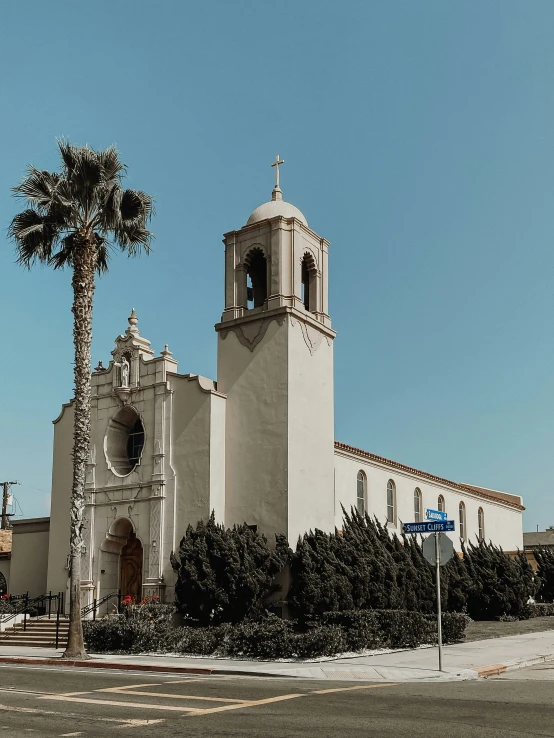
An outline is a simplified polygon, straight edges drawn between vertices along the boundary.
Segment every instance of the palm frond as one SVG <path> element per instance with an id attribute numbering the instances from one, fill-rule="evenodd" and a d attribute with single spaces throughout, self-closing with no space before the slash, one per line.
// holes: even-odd
<path id="1" fill-rule="evenodd" d="M 48 207 L 52 202 L 55 197 L 56 189 L 60 178 L 58 174 L 46 171 L 42 171 L 30 166 L 27 171 L 27 176 L 22 180 L 20 184 L 13 188 L 13 192 L 17 196 L 26 198 L 30 204 L 34 204 L 38 207 Z"/>
<path id="2" fill-rule="evenodd" d="M 127 169 L 125 164 L 119 160 L 119 153 L 114 146 L 110 146 L 105 150 L 98 153 L 99 162 L 103 172 L 103 178 L 106 183 L 113 183 L 120 182 L 123 174 L 125 173 Z"/>
<path id="3" fill-rule="evenodd" d="M 122 198 L 124 193 L 118 184 L 115 184 L 107 191 L 101 212 L 98 215 L 98 222 L 103 231 L 108 231 L 113 230 L 121 226 L 121 206 Z"/>
<path id="4" fill-rule="evenodd" d="M 109 251 L 107 242 L 101 239 L 101 241 L 97 243 L 97 271 L 99 274 L 106 273 L 109 268 Z"/>
<path id="5" fill-rule="evenodd" d="M 140 221 L 145 223 L 150 219 L 154 212 L 153 200 L 151 196 L 141 191 L 128 189 L 123 194 L 121 202 L 121 217 L 123 222 L 133 223 Z"/>
<path id="6" fill-rule="evenodd" d="M 124 225 L 120 228 L 114 230 L 114 239 L 117 245 L 130 256 L 136 256 L 142 252 L 150 253 L 150 244 L 153 237 L 153 234 L 145 228 L 138 225 Z"/>
<path id="7" fill-rule="evenodd" d="M 8 229 L 8 234 L 16 243 L 17 262 L 28 268 L 37 261 L 46 263 L 50 260 L 55 243 L 59 236 L 59 227 L 44 216 L 32 209 L 27 209 L 16 215 L 12 220 Z"/>
<path id="8" fill-rule="evenodd" d="M 61 240 L 59 250 L 50 256 L 49 263 L 55 269 L 59 269 L 73 266 L 73 260 L 75 249 L 78 248 L 78 241 L 75 233 L 70 233 Z"/>

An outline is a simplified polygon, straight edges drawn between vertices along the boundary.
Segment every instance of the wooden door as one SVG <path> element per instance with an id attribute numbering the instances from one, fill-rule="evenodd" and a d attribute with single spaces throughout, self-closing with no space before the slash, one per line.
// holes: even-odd
<path id="1" fill-rule="evenodd" d="M 135 602 L 139 602 L 141 598 L 142 580 L 143 549 L 133 530 L 129 536 L 126 543 L 121 551 L 120 588 L 123 596 L 129 595 L 135 599 Z"/>

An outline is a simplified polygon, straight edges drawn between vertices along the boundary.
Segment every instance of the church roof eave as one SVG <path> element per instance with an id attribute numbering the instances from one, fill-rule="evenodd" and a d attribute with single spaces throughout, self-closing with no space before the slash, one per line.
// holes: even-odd
<path id="1" fill-rule="evenodd" d="M 355 447 L 336 441 L 334 442 L 335 450 L 344 452 L 371 461 L 375 462 L 387 467 L 410 474 L 437 484 L 447 486 L 474 497 L 478 497 L 522 511 L 526 509 L 522 504 L 510 501 L 506 499 L 507 493 L 498 493 L 503 497 L 488 493 L 482 492 L 475 488 L 446 479 L 403 464 Z M 516 495 L 511 495 L 515 498 L 522 498 Z"/>

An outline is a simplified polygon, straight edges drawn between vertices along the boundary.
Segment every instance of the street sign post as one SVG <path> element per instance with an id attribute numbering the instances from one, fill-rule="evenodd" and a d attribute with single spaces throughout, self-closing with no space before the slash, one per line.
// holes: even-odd
<path id="1" fill-rule="evenodd" d="M 453 557 L 454 551 L 452 543 L 447 536 L 441 534 L 446 531 L 455 531 L 454 521 L 449 521 L 445 519 L 403 524 L 402 529 L 403 534 L 433 533 L 423 542 L 423 556 L 436 567 L 435 577 L 436 581 L 437 616 L 438 654 L 439 658 L 439 671 L 442 671 L 443 650 L 442 637 L 442 616 L 440 582 L 440 567 Z M 429 513 L 443 514 L 439 511 L 426 510 L 426 516 L 429 517 Z"/>
<path id="2" fill-rule="evenodd" d="M 447 514 L 446 512 L 428 509 L 426 509 L 425 514 L 426 520 L 435 521 L 447 521 Z"/>
<path id="3" fill-rule="evenodd" d="M 402 533 L 407 534 L 421 534 L 454 531 L 455 527 L 454 521 L 444 520 L 446 521 L 430 521 L 424 522 L 404 523 L 402 527 Z"/>

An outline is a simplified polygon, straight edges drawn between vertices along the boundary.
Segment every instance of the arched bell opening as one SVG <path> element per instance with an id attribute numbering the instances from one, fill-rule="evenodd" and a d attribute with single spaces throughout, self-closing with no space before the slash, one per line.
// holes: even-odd
<path id="1" fill-rule="evenodd" d="M 245 260 L 247 286 L 246 287 L 247 309 L 261 307 L 265 304 L 268 295 L 267 292 L 268 278 L 267 274 L 268 268 L 267 260 L 262 250 L 256 247 L 250 251 Z"/>
<path id="2" fill-rule="evenodd" d="M 308 252 L 303 255 L 301 266 L 301 297 L 305 310 L 312 312 L 317 311 L 317 298 L 316 294 L 317 286 L 317 268 L 312 254 Z"/>

